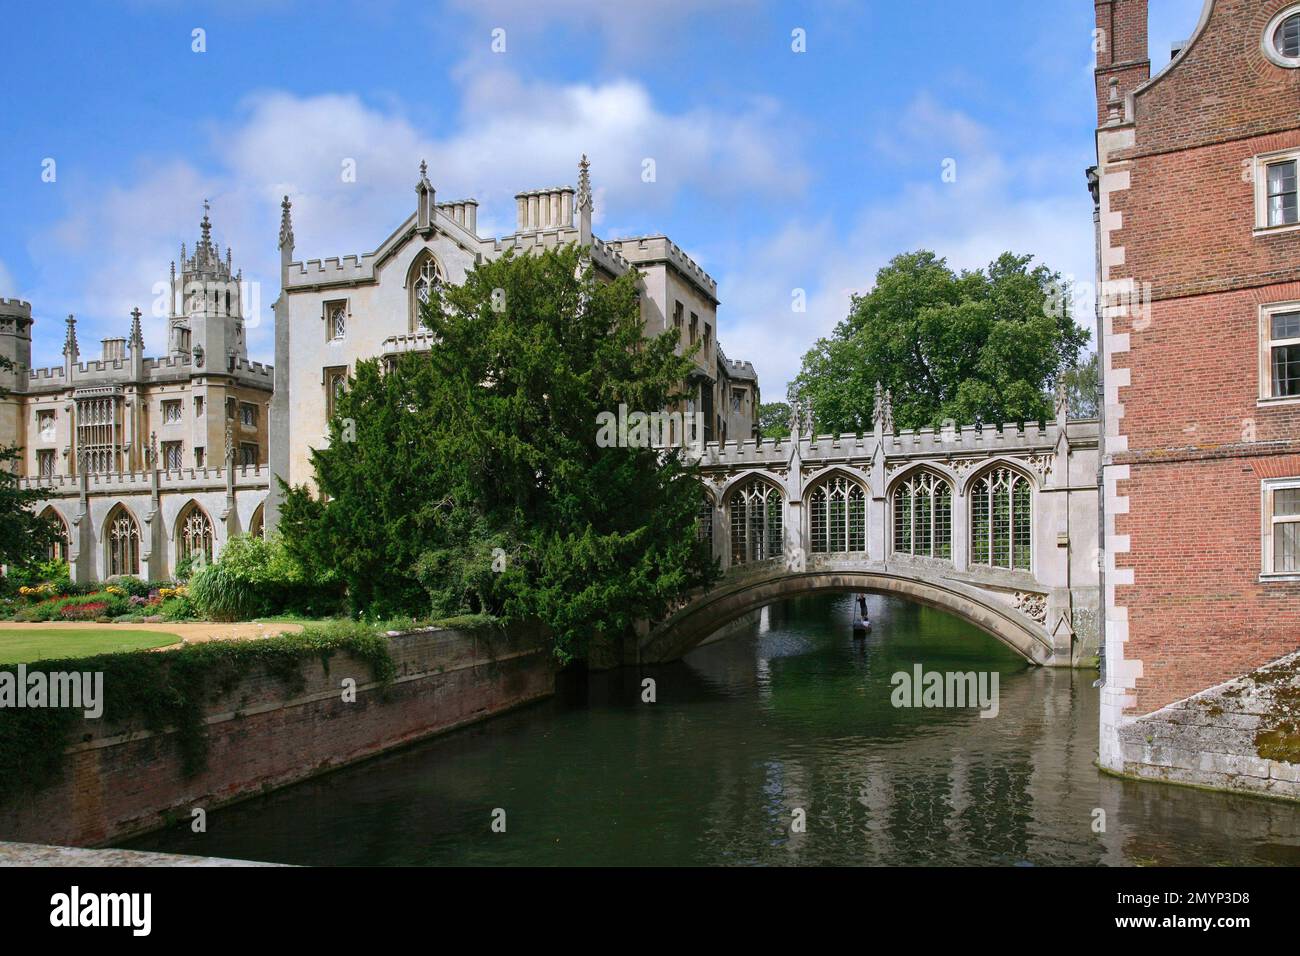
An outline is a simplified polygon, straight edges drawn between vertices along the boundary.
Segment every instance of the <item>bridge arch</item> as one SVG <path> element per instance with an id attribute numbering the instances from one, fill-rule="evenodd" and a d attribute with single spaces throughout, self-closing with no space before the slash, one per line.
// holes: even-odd
<path id="1" fill-rule="evenodd" d="M 823 593 L 872 593 L 898 596 L 945 611 L 977 627 L 1034 665 L 1059 664 L 1052 640 L 1044 628 L 1012 607 L 977 589 L 954 581 L 884 568 L 815 567 L 800 571 L 787 571 L 783 563 L 775 562 L 764 573 L 747 575 L 743 581 L 728 581 L 691 601 L 653 629 L 639 642 L 639 660 L 646 663 L 674 660 L 693 649 L 720 628 L 756 609 L 795 596 Z"/>

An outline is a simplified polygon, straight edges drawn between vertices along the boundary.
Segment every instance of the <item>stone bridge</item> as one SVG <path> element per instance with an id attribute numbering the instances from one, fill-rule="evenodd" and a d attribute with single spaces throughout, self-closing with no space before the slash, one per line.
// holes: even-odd
<path id="1" fill-rule="evenodd" d="M 1070 420 L 1066 403 L 1058 398 L 1054 422 L 895 432 L 887 398 L 878 400 L 873 433 L 813 436 L 796 425 L 791 439 L 707 444 L 699 462 L 706 490 L 698 527 L 724 569 L 723 579 L 638 636 L 634 660 L 652 662 L 676 659 L 729 623 L 767 604 L 800 594 L 824 592 L 871 592 L 897 595 L 942 609 L 971 622 L 1034 664 L 1060 666 L 1091 664 L 1098 651 L 1098 425 L 1096 420 Z"/>

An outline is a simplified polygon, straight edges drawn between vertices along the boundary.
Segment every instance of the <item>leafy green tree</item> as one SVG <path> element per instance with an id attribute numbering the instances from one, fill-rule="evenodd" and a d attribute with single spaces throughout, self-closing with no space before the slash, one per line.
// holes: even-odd
<path id="1" fill-rule="evenodd" d="M 640 447 L 601 447 L 599 415 L 619 410 L 656 412 L 675 400 L 692 362 L 677 353 L 673 335 L 644 337 L 635 275 L 599 279 L 574 246 L 535 255 L 507 256 L 478 266 L 461 286 L 443 286 L 423 311 L 435 343 L 428 354 L 405 354 L 385 370 L 378 361 L 360 361 L 330 425 L 330 446 L 313 454 L 319 497 L 302 487 L 288 489 L 281 519 L 287 545 L 306 561 L 321 560 L 345 583 L 357 610 L 374 615 L 491 613 L 506 619 L 540 620 L 550 627 L 560 659 L 584 655 L 595 642 L 626 633 L 640 620 L 661 618 L 687 591 L 711 581 L 718 571 L 694 532 L 702 490 L 681 454 Z"/>
<path id="2" fill-rule="evenodd" d="M 783 402 L 761 403 L 758 410 L 760 437 L 764 439 L 780 439 L 790 436 L 790 407 L 788 403 Z"/>
<path id="3" fill-rule="evenodd" d="M 1077 419 L 1098 417 L 1100 407 L 1100 378 L 1098 353 L 1093 352 L 1083 361 L 1064 371 L 1060 377 L 1070 409 L 1070 416 Z"/>
<path id="4" fill-rule="evenodd" d="M 34 506 L 43 496 L 38 490 L 25 490 L 20 487 L 19 472 L 23 449 L 17 446 L 0 446 L 0 564 L 13 571 L 27 572 L 46 560 L 49 547 L 57 538 L 59 530 L 53 522 L 35 514 Z M 13 363 L 0 356 L 0 370 L 13 369 Z M 0 388 L 0 398 L 8 393 Z"/>
<path id="5" fill-rule="evenodd" d="M 1073 320 L 1060 276 L 1043 265 L 1030 268 L 1031 257 L 1005 253 L 985 269 L 953 273 L 944 260 L 925 250 L 897 256 L 879 272 L 873 290 L 854 299 L 848 317 L 806 354 L 792 391 L 811 402 L 818 432 L 870 431 L 876 381 L 892 391 L 895 424 L 902 429 L 939 425 L 948 418 L 960 423 L 1033 420 L 1052 416 L 1051 388 L 1062 371 L 1073 365 L 1089 334 Z"/>

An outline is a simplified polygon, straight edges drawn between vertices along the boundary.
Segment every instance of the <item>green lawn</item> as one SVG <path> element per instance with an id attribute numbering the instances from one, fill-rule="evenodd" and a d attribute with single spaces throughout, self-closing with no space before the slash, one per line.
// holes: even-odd
<path id="1" fill-rule="evenodd" d="M 180 642 L 179 636 L 171 633 L 111 628 L 96 629 L 34 628 L 0 630 L 0 664 L 7 664 L 74 657 L 152 648 Z"/>

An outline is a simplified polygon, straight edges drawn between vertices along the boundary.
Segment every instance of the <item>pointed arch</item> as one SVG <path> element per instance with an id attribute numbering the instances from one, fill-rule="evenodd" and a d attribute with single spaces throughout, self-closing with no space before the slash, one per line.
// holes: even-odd
<path id="1" fill-rule="evenodd" d="M 186 560 L 200 560 L 204 563 L 211 563 L 213 556 L 213 524 L 207 513 L 195 500 L 191 500 L 182 508 L 176 520 L 173 537 L 176 545 L 176 556 L 178 564 Z"/>
<path id="2" fill-rule="evenodd" d="M 809 512 L 809 553 L 867 553 L 866 518 L 867 489 L 865 484 L 840 469 L 833 469 L 814 482 L 806 494 Z"/>
<path id="3" fill-rule="evenodd" d="M 105 520 L 102 539 L 105 546 L 105 566 L 108 578 L 123 575 L 138 576 L 140 572 L 141 537 L 138 523 L 133 513 L 120 501 L 109 512 Z"/>
<path id="4" fill-rule="evenodd" d="M 53 505 L 49 505 L 41 512 L 41 518 L 53 522 L 58 529 L 56 538 L 50 543 L 47 552 L 47 560 L 68 562 L 70 551 L 70 534 L 68 524 L 66 520 Z"/>
<path id="5" fill-rule="evenodd" d="M 969 500 L 970 564 L 1031 572 L 1033 565 L 1032 543 L 1033 531 L 1033 482 L 1027 472 L 1006 461 L 997 461 L 975 473 L 967 484 L 966 493 Z"/>
<path id="6" fill-rule="evenodd" d="M 249 534 L 254 537 L 265 538 L 264 517 L 265 519 L 265 500 L 257 505 L 250 519 L 249 526 Z"/>
<path id="7" fill-rule="evenodd" d="M 743 482 L 732 485 L 727 496 L 730 529 L 731 561 L 733 565 L 765 560 L 784 554 L 783 518 L 784 494 L 779 485 L 767 477 L 755 474 Z"/>
<path id="8" fill-rule="evenodd" d="M 438 261 L 431 251 L 425 249 L 416 255 L 407 274 L 407 284 L 409 292 L 409 331 L 413 333 L 426 329 L 422 316 L 422 307 L 434 290 L 446 280 L 446 275 Z"/>
<path id="9" fill-rule="evenodd" d="M 892 484 L 890 504 L 892 551 L 897 554 L 952 561 L 953 510 L 954 488 L 952 481 L 935 469 L 923 466 L 910 469 Z"/>

